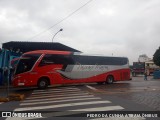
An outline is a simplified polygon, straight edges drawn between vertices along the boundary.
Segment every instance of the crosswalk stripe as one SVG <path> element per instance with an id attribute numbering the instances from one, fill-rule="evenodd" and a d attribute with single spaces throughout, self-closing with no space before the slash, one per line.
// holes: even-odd
<path id="1" fill-rule="evenodd" d="M 58 95 L 56 94 L 60 95 L 58 94 L 64 94 L 77 93 L 87 93 L 83 91 L 72 91 L 66 92 L 67 91 L 63 92 L 55 92 L 41 93 L 37 94 L 39 93 L 33 94 L 30 96 L 35 96 L 42 95 L 40 96 L 49 94 L 52 95 Z"/>
<path id="2" fill-rule="evenodd" d="M 123 107 L 119 106 L 106 106 L 108 107 L 103 107 L 89 108 L 82 109 L 72 110 L 69 111 L 88 111 L 86 112 L 90 111 L 92 112 L 95 111 L 103 111 L 116 110 L 120 110 L 125 109 Z"/>
<path id="3" fill-rule="evenodd" d="M 106 106 L 104 107 L 96 107 L 92 108 L 78 109 L 70 110 L 62 112 L 58 112 L 46 113 L 45 116 L 50 117 L 57 116 L 55 117 L 61 116 L 70 115 L 79 114 L 93 112 L 98 111 L 96 112 L 101 111 L 105 111 L 116 110 L 120 110 L 125 109 L 123 107 L 119 106 Z"/>
<path id="4" fill-rule="evenodd" d="M 48 90 L 34 90 L 30 97 L 21 102 L 20 107 L 21 108 L 17 108 L 13 111 L 22 111 L 43 110 L 59 108 L 63 108 L 63 107 L 68 109 L 66 111 L 62 111 L 49 113 L 45 113 L 43 117 L 44 118 L 54 117 L 69 115 L 85 113 L 99 111 L 121 110 L 124 109 L 124 108 L 118 105 L 114 106 L 106 105 L 108 103 L 112 103 L 111 101 L 103 100 L 102 101 L 100 97 L 95 97 L 94 95 L 89 93 L 90 92 L 83 91 L 77 88 L 66 88 L 68 87 L 60 89 L 60 88 Z M 86 108 L 85 105 L 92 105 Z M 99 108 L 98 105 L 98 104 L 102 104 Z M 33 118 L 24 118 L 27 119 L 35 119 Z M 74 109 L 73 110 L 74 105 L 76 108 Z M 93 106 L 96 105 L 97 105 L 97 107 Z M 75 106 L 80 106 L 81 107 L 77 107 Z M 90 86 L 88 88 L 92 89 L 90 87 Z M 103 104 L 103 107 L 100 107 L 102 106 Z M 65 102 L 67 103 L 62 103 Z M 7 120 L 9 120 L 8 118 Z"/>
<path id="5" fill-rule="evenodd" d="M 26 102 L 36 102 L 45 101 L 58 100 L 68 99 L 77 98 L 84 98 L 88 97 L 86 98 L 90 97 L 94 97 L 94 95 L 83 95 L 79 96 L 74 96 L 64 97 L 56 98 L 50 97 L 52 98 L 39 99 L 28 100 L 24 100 L 23 103 Z"/>
<path id="6" fill-rule="evenodd" d="M 110 103 L 110 101 L 92 101 L 88 102 L 83 102 L 75 103 L 65 104 L 55 105 L 43 106 L 33 107 L 19 108 L 18 108 L 13 111 L 25 111 L 34 110 L 49 109 L 57 108 L 62 107 L 66 107 L 77 106 L 84 105 L 99 104 L 106 103 Z"/>
<path id="7" fill-rule="evenodd" d="M 48 97 L 46 96 L 51 97 L 56 97 L 67 96 L 71 96 L 75 95 L 73 96 L 84 95 L 89 95 L 89 93 L 74 93 L 72 94 L 71 92 L 70 94 L 66 94 L 54 95 L 53 96 L 49 95 L 43 95 L 43 97 Z M 25 99 L 28 99 L 26 100 L 31 99 L 35 99 L 42 98 L 42 95 L 38 96 L 34 96 L 36 97 L 33 96 Z"/>
<path id="8" fill-rule="evenodd" d="M 85 98 L 71 99 L 62 100 L 54 101 L 45 101 L 41 102 L 29 103 L 22 103 L 19 105 L 32 105 L 43 104 L 47 103 L 47 104 L 51 103 L 55 103 L 59 102 L 57 103 L 62 102 L 66 102 L 73 101 L 77 101 L 82 100 L 80 101 L 85 100 L 89 100 L 102 99 L 98 97 L 94 97 L 92 98 Z"/>
<path id="9" fill-rule="evenodd" d="M 61 90 L 79 90 L 81 89 L 74 87 L 76 88 L 71 88 L 65 87 L 67 88 L 55 88 L 51 89 L 39 90 L 33 90 L 36 92 L 42 92 L 48 90 L 58 90 L 56 91 Z"/>
<path id="10" fill-rule="evenodd" d="M 86 87 L 92 90 L 98 91 L 97 90 L 97 89 L 91 86 L 87 85 L 86 86 Z"/>
<path id="11" fill-rule="evenodd" d="M 53 90 L 48 90 L 50 91 L 45 91 L 37 92 L 33 92 L 32 95 L 37 94 L 43 93 L 41 94 L 46 93 L 59 93 L 63 92 L 61 93 L 66 92 L 78 92 L 82 90 L 63 90 L 59 91 Z"/>

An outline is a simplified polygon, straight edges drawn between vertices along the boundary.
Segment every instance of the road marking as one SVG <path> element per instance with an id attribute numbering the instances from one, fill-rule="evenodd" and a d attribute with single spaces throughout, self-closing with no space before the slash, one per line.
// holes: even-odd
<path id="1" fill-rule="evenodd" d="M 87 100 L 91 100 L 102 99 L 98 97 L 93 97 L 95 98 L 84 98 L 70 99 L 63 100 L 53 101 L 45 101 L 41 102 L 29 103 L 22 103 L 19 105 L 32 105 L 43 104 L 48 103 L 46 104 L 51 103 L 55 103 L 59 102 L 57 103 L 61 102 L 65 102 L 74 101 Z"/>
<path id="2" fill-rule="evenodd" d="M 103 111 L 116 110 L 120 110 L 125 109 L 122 107 L 117 105 L 115 106 L 106 106 L 107 103 L 112 103 L 111 101 L 103 100 L 102 101 L 100 97 L 96 97 L 88 92 L 82 91 L 79 89 L 69 89 L 63 90 L 65 89 L 56 90 L 52 89 L 54 90 L 44 91 L 33 91 L 32 95 L 28 98 L 25 99 L 27 100 L 22 101 L 20 105 L 20 108 L 17 108 L 13 111 L 22 111 L 39 110 L 43 110 L 52 109 L 56 110 L 56 108 L 63 108 L 63 107 L 68 110 L 61 112 L 45 113 L 43 117 L 43 118 L 50 117 L 59 116 L 76 114 L 92 112 L 93 111 Z M 95 88 L 87 85 L 87 87 L 93 90 L 98 90 Z M 94 105 L 96 105 L 98 106 L 98 104 L 102 104 L 101 106 L 103 105 L 103 107 L 95 107 Z M 90 106 L 86 108 L 85 105 L 90 105 Z M 24 118 L 27 119 L 35 119 L 33 118 Z M 72 107 L 77 107 L 75 109 Z M 67 102 L 68 103 L 63 103 L 63 102 Z M 82 108 L 80 109 L 76 109 L 78 108 Z M 76 106 L 81 106 L 79 107 Z"/>
<path id="3" fill-rule="evenodd" d="M 42 90 L 33 90 L 36 92 L 42 92 L 40 91 L 44 92 L 42 91 L 53 90 L 79 90 L 81 89 L 74 87 L 76 88 L 61 88 L 63 89 L 59 88 L 48 89 Z"/>
<path id="4" fill-rule="evenodd" d="M 1 105 L 3 102 L 0 102 Z"/>
<path id="5" fill-rule="evenodd" d="M 86 87 L 92 90 L 96 91 L 99 90 L 91 86 L 87 85 L 86 86 Z"/>
<path id="6" fill-rule="evenodd" d="M 32 95 L 42 93 L 42 94 L 45 93 L 54 93 L 67 92 L 78 92 L 82 90 L 60 90 L 62 91 L 58 90 L 59 91 L 55 90 L 57 91 L 53 90 L 48 90 L 50 91 L 43 91 L 37 92 L 33 91 Z"/>
<path id="7" fill-rule="evenodd" d="M 53 98 L 54 97 L 50 98 L 40 99 L 26 100 L 22 101 L 23 102 L 36 102 L 45 101 L 58 100 L 66 99 L 77 98 L 83 98 L 90 97 L 94 97 L 94 95 L 82 95 L 80 96 L 73 96 L 67 97 Z"/>
<path id="8" fill-rule="evenodd" d="M 63 92 L 76 91 L 83 91 L 79 89 L 73 90 L 67 89 L 65 90 L 52 90 L 40 91 L 39 92 L 35 91 L 31 94 L 35 94 L 42 93 L 55 92 L 56 93 Z"/>
<path id="9" fill-rule="evenodd" d="M 50 117 L 55 117 L 62 116 L 62 117 L 66 115 L 80 114 L 85 113 L 93 112 L 98 111 L 105 111 L 116 110 L 120 110 L 125 109 L 123 107 L 119 106 L 107 106 L 103 107 L 99 107 L 91 108 L 80 109 L 70 110 L 62 112 L 58 112 L 46 113 L 45 116 Z"/>
<path id="10" fill-rule="evenodd" d="M 68 107 L 75 106 L 86 105 L 99 104 L 106 103 L 110 103 L 110 101 L 92 101 L 88 102 L 83 102 L 75 103 L 65 104 L 55 105 L 43 106 L 33 107 L 19 108 L 18 108 L 13 111 L 25 111 L 34 110 L 49 109 L 57 108 L 62 107 Z"/>
<path id="11" fill-rule="evenodd" d="M 89 108 L 82 109 L 72 110 L 68 110 L 71 111 L 88 111 L 86 112 L 90 111 L 92 112 L 95 111 L 103 111 L 116 110 L 120 110 L 125 109 L 123 107 L 119 106 L 106 106 L 108 107 L 103 107 Z"/>
<path id="12" fill-rule="evenodd" d="M 35 96 L 42 95 L 40 96 L 49 94 L 53 95 L 52 94 L 54 95 L 59 94 L 57 95 L 61 94 L 65 94 L 76 93 L 87 93 L 83 91 L 67 91 L 61 92 L 57 92 L 51 91 L 53 92 L 43 93 L 39 93 L 33 94 L 30 96 Z"/>
<path id="13" fill-rule="evenodd" d="M 50 94 L 48 95 L 43 95 L 43 97 L 57 97 L 68 96 L 72 96 L 85 95 L 89 95 L 89 93 L 72 93 L 74 94 L 71 93 L 69 94 L 65 94 L 55 95 L 51 96 Z M 42 95 L 38 96 L 32 96 L 28 98 L 26 98 L 27 100 L 32 99 L 39 99 L 40 98 L 41 100 L 42 96 Z"/>

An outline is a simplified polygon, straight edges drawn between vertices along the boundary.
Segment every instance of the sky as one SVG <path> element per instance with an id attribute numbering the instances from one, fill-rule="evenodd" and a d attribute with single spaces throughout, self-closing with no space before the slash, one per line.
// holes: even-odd
<path id="1" fill-rule="evenodd" d="M 151 58 L 160 45 L 160 0 L 91 0 L 87 5 L 86 3 L 90 0 L 0 0 L 0 47 L 2 47 L 2 43 L 13 41 L 21 41 L 52 42 L 52 39 L 56 32 L 62 28 L 63 30 L 54 37 L 53 42 L 59 42 L 66 45 L 86 53 L 107 55 L 108 56 L 119 56 L 128 57 L 131 65 L 133 61 L 138 61 L 139 55 L 145 54 Z M 86 5 L 82 7 L 85 3 Z M 80 9 L 78 8 L 83 7 Z M 48 28 L 53 27 L 50 29 Z"/>

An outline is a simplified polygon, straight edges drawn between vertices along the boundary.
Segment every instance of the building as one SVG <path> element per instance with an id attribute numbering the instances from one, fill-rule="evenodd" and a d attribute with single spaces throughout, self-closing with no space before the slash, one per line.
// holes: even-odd
<path id="1" fill-rule="evenodd" d="M 138 61 L 140 62 L 144 62 L 149 61 L 152 59 L 150 58 L 145 54 L 141 54 L 143 55 L 139 55 Z"/>
<path id="2" fill-rule="evenodd" d="M 145 64 L 145 70 L 147 73 L 147 75 L 149 75 L 153 74 L 154 71 L 160 68 L 158 67 L 160 66 L 155 65 L 153 61 L 154 60 L 149 60 L 151 61 L 146 61 Z"/>
<path id="3" fill-rule="evenodd" d="M 138 62 L 133 62 L 133 67 L 132 72 L 133 76 L 139 75 L 143 75 L 145 71 L 146 73 L 147 71 L 147 75 L 152 75 L 155 70 L 159 69 L 159 67 L 154 64 L 153 60 L 146 55 L 147 54 L 141 54 L 143 55 L 139 55 Z"/>

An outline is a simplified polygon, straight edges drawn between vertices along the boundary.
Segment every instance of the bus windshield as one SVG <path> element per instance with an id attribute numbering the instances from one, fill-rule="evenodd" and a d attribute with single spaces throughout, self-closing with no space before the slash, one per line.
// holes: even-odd
<path id="1" fill-rule="evenodd" d="M 31 70 L 35 63 L 37 61 L 41 54 L 29 54 L 27 55 L 23 55 L 20 59 L 15 72 L 15 75 L 18 74 L 26 72 Z"/>

